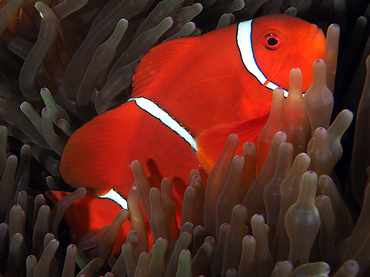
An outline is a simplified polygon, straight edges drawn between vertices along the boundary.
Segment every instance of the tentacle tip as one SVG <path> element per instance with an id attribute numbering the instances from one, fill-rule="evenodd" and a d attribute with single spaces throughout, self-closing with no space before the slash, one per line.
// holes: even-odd
<path id="1" fill-rule="evenodd" d="M 353 115 L 353 112 L 352 111 L 348 109 L 346 109 L 342 110 L 345 112 Z"/>

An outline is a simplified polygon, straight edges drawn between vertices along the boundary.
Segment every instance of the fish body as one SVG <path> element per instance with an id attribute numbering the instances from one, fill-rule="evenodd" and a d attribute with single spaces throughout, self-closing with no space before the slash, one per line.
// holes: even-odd
<path id="1" fill-rule="evenodd" d="M 132 160 L 136 159 L 142 163 L 150 184 L 159 187 L 162 177 L 172 178 L 177 216 L 181 214 L 183 194 L 188 184 L 188 174 L 191 169 L 202 167 L 196 155 L 196 138 L 201 132 L 218 124 L 245 122 L 250 122 L 251 132 L 245 131 L 241 139 L 256 142 L 258 134 L 267 120 L 272 100 L 272 88 L 281 87 L 287 90 L 289 85 L 289 73 L 292 67 L 299 67 L 303 73 L 302 87 L 304 91 L 310 86 L 312 79 L 312 64 L 316 59 L 323 58 L 325 46 L 325 38 L 322 32 L 317 26 L 287 15 L 278 14 L 263 17 L 233 25 L 196 37 L 178 39 L 166 42 L 152 49 L 142 58 L 133 78 L 133 93 L 131 99 L 119 107 L 96 117 L 76 131 L 71 137 L 63 151 L 60 166 L 60 173 L 66 182 L 76 187 L 87 187 L 90 196 L 104 195 L 112 188 L 123 196 L 127 196 L 134 181 L 130 166 Z M 214 150 L 221 152 L 223 145 L 219 145 L 219 149 Z"/>

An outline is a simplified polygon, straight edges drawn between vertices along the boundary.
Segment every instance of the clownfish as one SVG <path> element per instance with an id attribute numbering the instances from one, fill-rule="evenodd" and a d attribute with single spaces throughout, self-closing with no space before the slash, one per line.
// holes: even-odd
<path id="1" fill-rule="evenodd" d="M 180 216 L 184 191 L 188 185 L 188 175 L 192 168 L 202 168 L 196 153 L 198 146 L 197 137 L 201 132 L 219 124 L 229 123 L 231 134 L 233 123 L 246 122 L 247 129 L 239 135 L 241 140 L 256 142 L 259 133 L 267 121 L 271 106 L 273 89 L 280 87 L 284 89 L 286 94 L 289 86 L 289 71 L 297 66 L 302 72 L 302 91 L 307 90 L 312 81 L 312 65 L 315 60 L 324 58 L 325 37 L 318 27 L 303 20 L 283 14 L 276 14 L 261 17 L 216 30 L 197 37 L 182 38 L 168 41 L 153 48 L 141 59 L 133 77 L 133 94 L 127 102 L 116 108 L 98 116 L 80 128 L 72 135 L 63 151 L 60 163 L 60 173 L 65 181 L 75 187 L 86 187 L 90 196 L 104 195 L 112 189 L 126 198 L 134 181 L 130 166 L 133 159 L 140 160 L 150 183 L 158 187 L 163 177 L 172 179 L 177 216 Z M 222 151 L 223 145 L 219 145 L 219 149 L 210 148 L 202 139 L 202 151 Z M 205 166 L 208 173 L 212 167 L 212 160 Z M 90 205 L 89 209 L 92 214 L 94 207 Z"/>

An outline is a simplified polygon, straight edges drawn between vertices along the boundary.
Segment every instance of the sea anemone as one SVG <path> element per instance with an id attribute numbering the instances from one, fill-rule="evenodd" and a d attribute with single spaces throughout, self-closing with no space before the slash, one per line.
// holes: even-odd
<path id="1" fill-rule="evenodd" d="M 369 164 L 368 130 L 369 74 L 365 77 L 365 60 L 369 53 L 367 19 L 366 0 L 346 5 L 341 1 L 230 1 L 155 1 L 54 1 L 50 3 L 10 0 L 0 2 L 1 57 L 0 116 L 2 125 L 0 129 L 0 217 L 0 274 L 7 276 L 74 276 L 92 276 L 98 271 L 106 276 L 211 276 L 270 276 L 327 275 L 330 269 L 333 276 L 366 276 L 369 263 L 368 221 L 369 199 L 367 168 Z M 268 133 L 275 135 L 264 149 L 245 142 L 243 156 L 233 156 L 238 139 L 235 135 L 229 136 L 222 155 L 207 180 L 207 190 L 197 170 L 190 172 L 189 185 L 185 193 L 180 231 L 173 222 L 174 203 L 171 197 L 171 180 L 163 179 L 161 191 L 150 187 L 138 160 L 131 164 L 136 181 L 128 198 L 129 211 L 123 209 L 110 226 L 86 235 L 77 247 L 71 243 L 65 222 L 60 223 L 66 209 L 87 193 L 83 188 L 76 190 L 63 183 L 59 176 L 59 159 L 68 138 L 76 129 L 96 115 L 118 106 L 130 98 L 132 74 L 140 58 L 153 46 L 169 39 L 194 35 L 264 14 L 285 12 L 318 24 L 324 29 L 334 21 L 342 27 L 337 73 L 336 45 L 329 51 L 324 61 L 314 63 L 315 79 L 311 90 L 306 93 L 305 102 L 293 97 L 299 85 L 299 70 L 291 72 L 291 97 L 282 106 L 281 90 L 274 91 L 274 115 L 282 118 L 285 133 L 266 126 L 260 140 Z M 120 227 L 129 215 L 132 226 L 118 256 L 110 257 Z M 45 199 L 45 189 L 74 191 L 54 206 Z M 151 233 L 155 242 L 148 253 L 145 216 L 149 219 Z M 255 164 L 257 151 L 269 152 L 263 167 Z M 328 38 L 329 45 L 338 40 L 339 30 L 334 24 Z M 352 118 L 352 113 L 344 107 L 356 112 L 356 124 L 340 141 Z M 299 119 L 289 116 L 289 110 L 296 108 L 301 112 Z M 83 245 L 93 251 L 82 253 Z M 310 130 L 309 140 L 304 134 Z M 76 262 L 81 271 L 75 268 Z"/>

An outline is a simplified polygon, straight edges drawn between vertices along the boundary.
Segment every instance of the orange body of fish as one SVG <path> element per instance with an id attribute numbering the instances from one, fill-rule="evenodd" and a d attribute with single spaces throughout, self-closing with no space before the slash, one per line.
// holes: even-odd
<path id="1" fill-rule="evenodd" d="M 299 67 L 302 72 L 302 88 L 304 92 L 310 85 L 312 80 L 312 64 L 316 59 L 323 58 L 325 49 L 325 38 L 321 30 L 315 25 L 290 16 L 280 14 L 261 17 L 230 26 L 196 37 L 178 39 L 166 42 L 154 48 L 142 58 L 133 79 L 133 93 L 130 100 L 117 108 L 98 116 L 77 130 L 70 138 L 63 152 L 60 165 L 60 172 L 65 181 L 75 187 L 87 187 L 90 197 L 105 194 L 112 188 L 122 195 L 127 196 L 134 181 L 130 166 L 133 159 L 141 161 L 150 183 L 154 186 L 159 186 L 163 177 L 172 178 L 177 215 L 180 216 L 184 191 L 188 185 L 188 175 L 191 169 L 202 167 L 196 155 L 196 138 L 201 132 L 218 124 L 238 122 L 242 121 L 251 122 L 251 131 L 241 139 L 256 142 L 258 134 L 267 120 L 272 100 L 272 91 L 276 86 L 288 90 L 289 82 L 289 73 L 292 68 Z M 107 217 L 104 215 L 90 215 L 85 231 L 96 229 L 95 217 Z M 213 148 L 205 150 L 221 152 L 223 145 L 219 145 L 218 149 Z M 77 227 L 71 227 L 71 231 L 75 230 L 77 238 L 81 232 Z M 209 161 L 205 167 L 209 172 L 214 161 Z M 94 207 L 90 205 L 88 211 L 94 214 Z M 104 205 L 111 205 L 104 201 Z"/>

